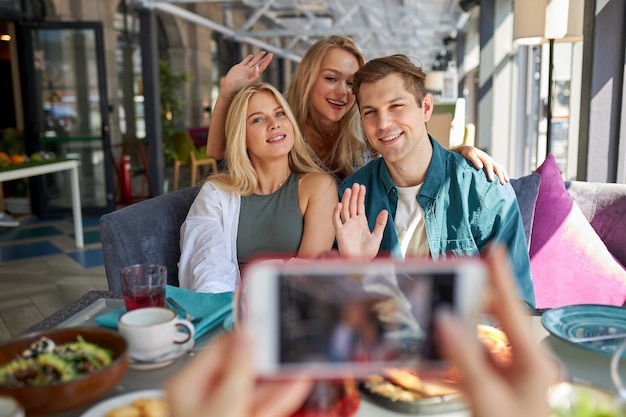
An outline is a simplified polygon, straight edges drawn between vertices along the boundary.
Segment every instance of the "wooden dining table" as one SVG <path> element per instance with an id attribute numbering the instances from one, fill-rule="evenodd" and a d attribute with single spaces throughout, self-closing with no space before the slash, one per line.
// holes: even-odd
<path id="1" fill-rule="evenodd" d="M 550 334 L 542 325 L 540 315 L 529 315 L 528 319 L 532 327 L 532 337 L 539 343 L 546 346 L 561 365 L 564 380 L 594 385 L 616 392 L 610 378 L 610 356 L 594 352 L 564 341 Z M 123 307 L 123 301 L 120 294 L 104 291 L 90 291 L 78 300 L 48 317 L 25 331 L 24 333 L 58 327 L 87 326 L 96 326 L 95 317 Z M 102 398 L 98 402 L 123 394 L 141 390 L 160 389 L 166 380 L 192 360 L 194 356 L 204 349 L 211 348 L 213 338 L 224 330 L 219 326 L 198 339 L 193 350 L 166 367 L 148 370 L 129 369 L 123 379 L 114 390 Z M 360 405 L 355 417 L 396 417 L 408 414 L 384 408 L 366 396 L 361 395 Z M 466 409 L 432 413 L 422 412 L 414 415 L 432 415 L 438 417 L 468 417 L 472 414 Z M 53 415 L 55 417 L 80 417 L 95 404 L 91 404 L 67 412 Z M 619 370 L 621 377 L 626 381 L 626 361 L 622 361 Z"/>

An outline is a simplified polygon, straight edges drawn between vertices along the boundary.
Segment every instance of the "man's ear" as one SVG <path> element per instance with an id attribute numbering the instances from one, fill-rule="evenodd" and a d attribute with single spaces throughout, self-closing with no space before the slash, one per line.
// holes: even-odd
<path id="1" fill-rule="evenodd" d="M 429 93 L 427 93 L 424 97 L 422 103 L 422 110 L 424 113 L 424 121 L 427 122 L 430 118 L 432 114 L 434 107 L 433 96 Z"/>

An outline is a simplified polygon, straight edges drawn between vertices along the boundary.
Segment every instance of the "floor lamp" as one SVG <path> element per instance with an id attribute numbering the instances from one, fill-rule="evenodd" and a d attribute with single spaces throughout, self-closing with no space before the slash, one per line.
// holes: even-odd
<path id="1" fill-rule="evenodd" d="M 554 54 L 554 42 L 577 42 L 583 40 L 584 0 L 516 0 L 514 4 L 514 40 L 521 45 L 539 45 L 548 43 L 548 81 L 546 123 L 546 156 L 552 151 L 551 141 L 552 127 L 552 114 Z"/>

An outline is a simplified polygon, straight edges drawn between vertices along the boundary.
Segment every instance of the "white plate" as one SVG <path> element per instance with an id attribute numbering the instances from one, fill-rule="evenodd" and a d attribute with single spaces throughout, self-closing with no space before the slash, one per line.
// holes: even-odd
<path id="1" fill-rule="evenodd" d="M 134 361 L 132 357 L 129 358 L 129 367 L 133 369 L 142 370 L 146 370 L 155 369 L 159 368 L 164 367 L 172 363 L 177 359 L 181 357 L 186 354 L 194 348 L 195 343 L 193 337 L 190 340 L 183 344 L 175 344 L 172 351 L 166 355 L 160 357 L 157 361 L 151 362 L 138 362 Z"/>
<path id="2" fill-rule="evenodd" d="M 104 417 L 108 411 L 114 408 L 129 405 L 135 400 L 142 398 L 163 398 L 163 391 L 159 389 L 154 389 L 152 390 L 146 390 L 131 392 L 107 399 L 95 405 L 82 414 L 81 417 Z"/>

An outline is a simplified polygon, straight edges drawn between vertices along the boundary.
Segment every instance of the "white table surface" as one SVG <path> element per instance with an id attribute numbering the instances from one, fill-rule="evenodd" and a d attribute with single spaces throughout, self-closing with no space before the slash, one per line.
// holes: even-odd
<path id="1" fill-rule="evenodd" d="M 66 160 L 64 161 L 54 162 L 38 165 L 8 170 L 0 172 L 0 183 L 12 180 L 31 177 L 40 175 L 69 170 L 70 172 L 73 217 L 76 245 L 79 248 L 84 248 L 84 243 L 82 217 L 78 169 L 80 162 L 77 160 Z"/>

